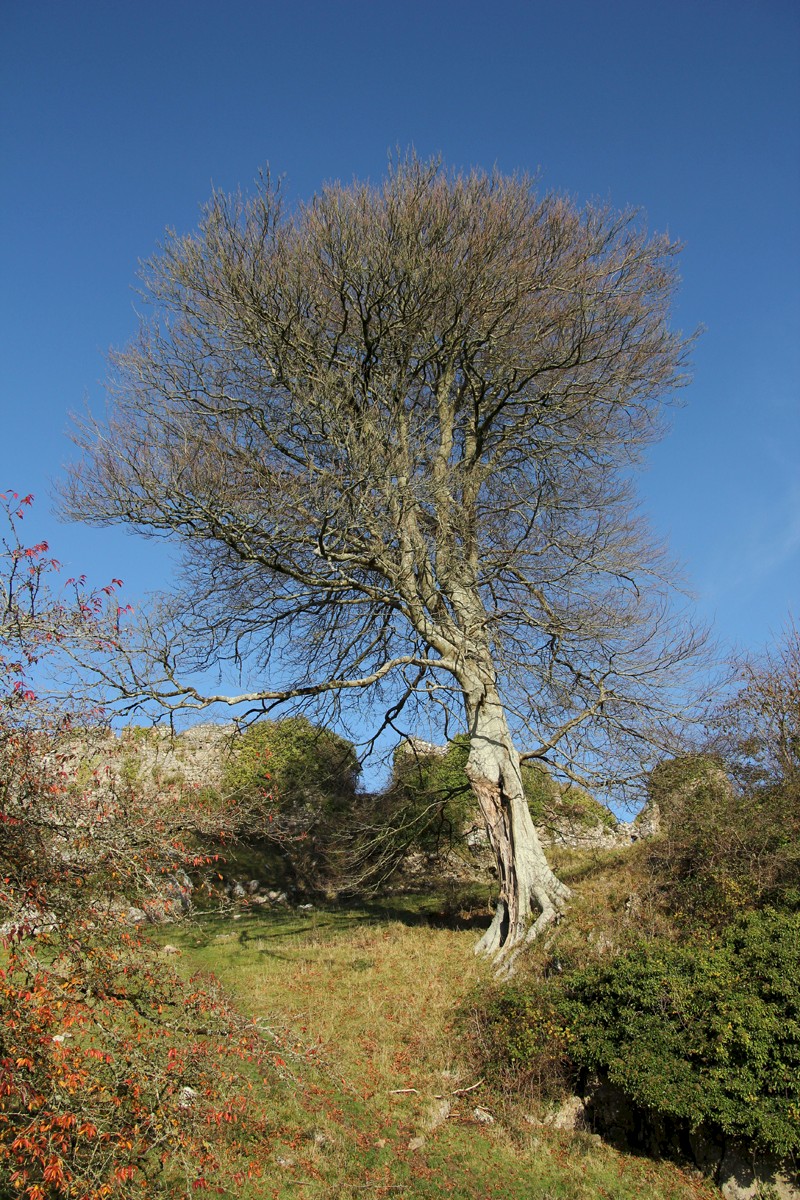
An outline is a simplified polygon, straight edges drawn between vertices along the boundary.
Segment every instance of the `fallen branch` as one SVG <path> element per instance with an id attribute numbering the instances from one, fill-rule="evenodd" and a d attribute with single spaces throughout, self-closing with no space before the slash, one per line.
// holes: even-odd
<path id="1" fill-rule="evenodd" d="M 455 1090 L 446 1094 L 435 1094 L 434 1099 L 445 1099 L 449 1096 L 456 1096 L 466 1094 L 474 1090 L 486 1081 L 483 1077 L 475 1083 L 467 1087 Z"/>
<path id="2" fill-rule="evenodd" d="M 465 1094 L 474 1090 L 484 1083 L 484 1078 L 481 1078 L 475 1083 L 465 1088 L 457 1089 L 450 1094 L 454 1095 L 460 1095 Z"/>

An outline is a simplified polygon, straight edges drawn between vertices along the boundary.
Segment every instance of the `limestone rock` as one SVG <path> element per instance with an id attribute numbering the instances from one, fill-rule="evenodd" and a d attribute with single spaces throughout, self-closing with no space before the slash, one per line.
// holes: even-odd
<path id="1" fill-rule="evenodd" d="M 796 1174 L 793 1180 L 775 1160 L 762 1159 L 749 1160 L 729 1147 L 722 1158 L 717 1175 L 718 1184 L 725 1200 L 759 1200 L 766 1195 L 775 1200 L 800 1200 L 800 1179 Z"/>

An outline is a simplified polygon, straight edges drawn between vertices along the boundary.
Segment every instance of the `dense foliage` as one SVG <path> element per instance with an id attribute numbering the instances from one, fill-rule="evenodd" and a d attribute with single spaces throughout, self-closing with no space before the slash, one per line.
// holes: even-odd
<path id="1" fill-rule="evenodd" d="M 326 891 L 342 871 L 343 840 L 358 808 L 357 784 L 360 767 L 352 742 L 297 715 L 276 721 L 264 720 L 252 724 L 234 739 L 217 794 L 221 807 L 242 805 L 253 812 L 253 822 L 239 829 L 239 846 L 225 849 L 229 871 L 269 879 L 275 884 L 309 892 Z"/>
<path id="2" fill-rule="evenodd" d="M 352 804 L 360 768 L 352 743 L 329 731 L 316 726 L 303 717 L 298 716 L 276 721 L 260 721 L 247 728 L 236 741 L 234 752 L 223 773 L 222 790 L 226 797 L 259 792 L 269 794 L 277 811 L 289 812 L 309 808 L 324 813 Z"/>
<path id="3" fill-rule="evenodd" d="M 730 925 L 718 939 L 691 945 L 648 942 L 606 964 L 575 973 L 567 982 L 558 1007 L 568 1033 L 569 1056 L 575 1064 L 597 1070 L 640 1107 L 685 1120 L 692 1129 L 702 1125 L 779 1155 L 800 1152 L 800 916 L 767 911 L 751 913 Z"/>
<path id="4" fill-rule="evenodd" d="M 727 763 L 716 756 L 695 755 L 665 763 L 653 773 L 649 794 L 658 806 L 662 834 L 648 847 L 647 861 L 663 903 L 674 920 L 682 924 L 719 927 L 751 908 L 768 905 L 791 910 L 800 908 L 800 778 L 776 780 L 743 789 L 732 780 Z"/>
<path id="5" fill-rule="evenodd" d="M 414 846 L 432 855 L 463 843 L 465 830 L 476 815 L 476 805 L 466 773 L 466 766 L 469 753 L 469 739 L 460 734 L 444 750 L 413 742 L 402 742 L 395 752 L 392 780 L 387 793 L 387 808 L 398 835 L 398 840 L 408 848 Z"/>

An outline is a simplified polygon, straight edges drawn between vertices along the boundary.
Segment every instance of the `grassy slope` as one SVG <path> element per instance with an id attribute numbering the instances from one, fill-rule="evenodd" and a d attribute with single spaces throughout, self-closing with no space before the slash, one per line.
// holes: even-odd
<path id="1" fill-rule="evenodd" d="M 672 1166 L 618 1153 L 592 1135 L 561 1133 L 526 1123 L 524 1106 L 516 1112 L 481 1085 L 466 1093 L 454 1094 L 476 1082 L 461 1058 L 456 1010 L 488 971 L 473 955 L 474 932 L 430 925 L 425 906 L 435 912 L 435 902 L 397 902 L 397 906 L 306 912 L 244 910 L 239 918 L 202 917 L 195 926 L 171 927 L 159 936 L 181 947 L 183 969 L 213 971 L 244 1010 L 264 1020 L 272 1030 L 286 1030 L 286 1057 L 294 1082 L 268 1099 L 273 1135 L 266 1150 L 264 1175 L 243 1194 L 250 1200 L 360 1200 L 364 1197 L 454 1197 L 463 1200 L 635 1200 L 705 1200 L 719 1193 Z M 478 1104 L 495 1116 L 494 1124 L 483 1124 L 473 1115 Z M 293 1041 L 302 1044 L 293 1058 L 287 1049 Z"/>

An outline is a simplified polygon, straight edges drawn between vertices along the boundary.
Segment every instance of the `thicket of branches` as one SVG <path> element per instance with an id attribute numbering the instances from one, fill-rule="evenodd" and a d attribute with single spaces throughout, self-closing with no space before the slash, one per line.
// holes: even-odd
<path id="1" fill-rule="evenodd" d="M 30 1200 L 146 1196 L 214 1185 L 235 1191 L 254 1166 L 267 1129 L 247 1079 L 248 1063 L 259 1063 L 262 1077 L 276 1077 L 272 1046 L 208 984 L 183 980 L 163 955 L 132 926 L 128 906 L 179 897 L 186 869 L 202 867 L 197 838 L 234 830 L 244 813 L 232 803 L 228 812 L 203 807 L 196 795 L 169 788 L 150 798 L 104 770 L 76 772 L 74 751 L 102 730 L 102 714 L 48 698 L 47 681 L 62 655 L 89 657 L 119 635 L 115 585 L 89 593 L 79 580 L 58 588 L 58 566 L 44 543 L 26 545 L 17 532 L 31 497 L 1 496 L 5 528 L 0 546 L 0 955 L 0 1192 Z"/>

